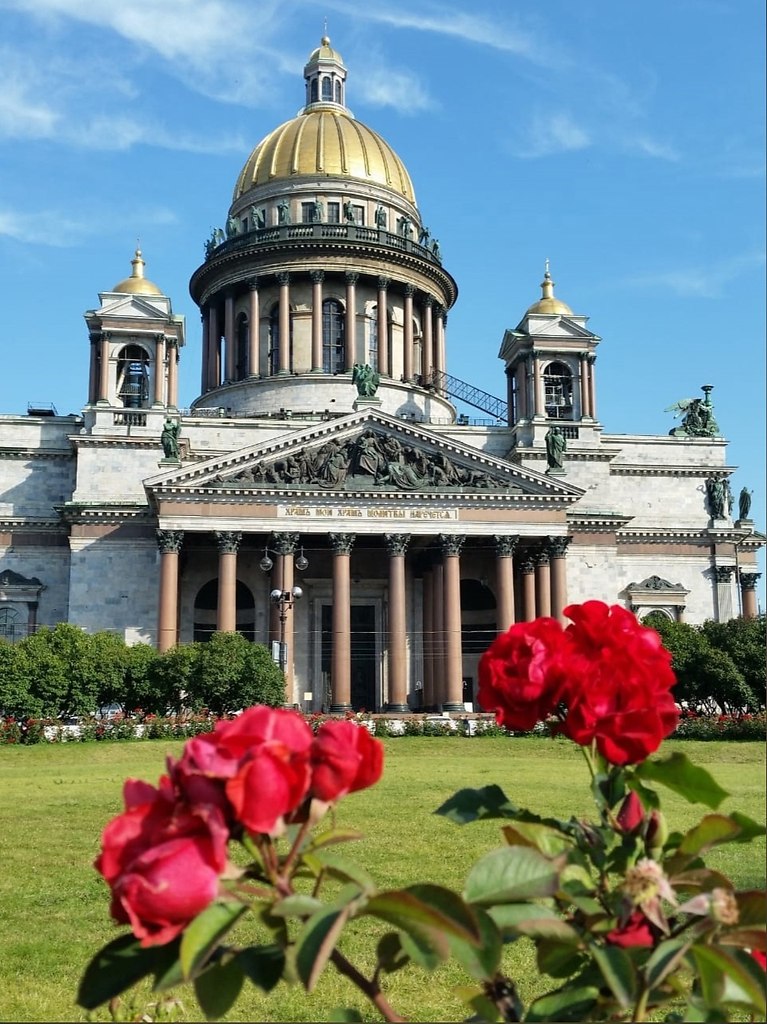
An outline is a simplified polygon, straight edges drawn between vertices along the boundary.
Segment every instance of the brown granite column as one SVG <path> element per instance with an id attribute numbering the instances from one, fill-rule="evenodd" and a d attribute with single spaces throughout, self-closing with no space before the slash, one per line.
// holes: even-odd
<path id="1" fill-rule="evenodd" d="M 423 361 L 422 372 L 424 382 L 428 384 L 431 380 L 435 367 L 432 322 L 433 297 L 429 295 L 424 295 L 421 312 L 422 326 Z"/>
<path id="2" fill-rule="evenodd" d="M 748 572 L 740 571 L 740 578 L 741 595 L 742 607 L 742 615 L 744 619 L 751 619 L 758 617 L 758 609 L 756 597 L 756 590 L 757 582 L 761 575 L 759 572 Z"/>
<path id="3" fill-rule="evenodd" d="M 154 398 L 152 403 L 156 406 L 160 406 L 164 405 L 166 348 L 167 344 L 166 337 L 162 334 L 155 335 L 155 345 L 156 343 L 155 355 Z"/>
<path id="4" fill-rule="evenodd" d="M 436 711 L 444 701 L 446 691 L 445 682 L 445 639 L 444 616 L 444 567 L 441 560 L 434 565 L 433 572 L 432 650 L 433 692 L 433 704 Z"/>
<path id="5" fill-rule="evenodd" d="M 541 370 L 541 361 L 538 353 L 533 353 L 533 396 L 534 402 L 533 417 L 545 417 L 545 405 L 543 393 L 543 382 Z"/>
<path id="6" fill-rule="evenodd" d="M 98 396 L 98 375 L 99 351 L 100 335 L 91 333 L 90 338 L 89 384 L 88 385 L 88 400 L 89 404 L 96 403 Z"/>
<path id="7" fill-rule="evenodd" d="M 258 377 L 260 373 L 260 302 L 258 278 L 251 278 L 249 282 L 249 326 L 248 373 L 250 377 Z"/>
<path id="8" fill-rule="evenodd" d="M 434 580 L 433 571 L 431 567 L 423 569 L 423 591 L 422 595 L 423 607 L 423 637 L 422 642 L 424 671 L 422 697 L 422 709 L 432 708 L 435 704 L 434 695 L 434 666 L 433 662 L 434 652 Z"/>
<path id="9" fill-rule="evenodd" d="M 341 713 L 351 709 L 351 631 L 350 598 L 350 555 L 356 535 L 331 533 L 329 538 L 333 552 L 332 648 L 331 655 L 331 713 Z"/>
<path id="10" fill-rule="evenodd" d="M 282 375 L 290 373 L 290 274 L 286 272 L 281 272 L 276 275 L 279 286 L 279 352 L 278 357 L 279 365 L 278 374 Z"/>
<path id="11" fill-rule="evenodd" d="M 109 397 L 109 342 L 110 336 L 109 332 L 103 332 L 101 336 L 100 345 L 100 354 L 98 399 L 98 403 L 108 403 Z"/>
<path id="12" fill-rule="evenodd" d="M 544 547 L 538 550 L 534 556 L 536 580 L 536 617 L 551 616 L 551 596 L 550 563 L 548 550 Z"/>
<path id="13" fill-rule="evenodd" d="M 536 596 L 535 573 L 535 563 L 529 554 L 520 565 L 520 570 L 522 581 L 523 615 L 522 620 L 527 622 L 535 619 L 536 615 Z"/>
<path id="14" fill-rule="evenodd" d="M 496 535 L 494 538 L 496 554 L 496 600 L 497 604 L 496 617 L 496 628 L 499 633 L 503 633 L 512 625 L 515 620 L 513 574 L 513 552 L 519 540 L 519 536 L 510 536 Z"/>
<path id="15" fill-rule="evenodd" d="M 591 417 L 589 402 L 588 373 L 588 357 L 586 352 L 580 354 L 580 390 L 581 412 L 582 417 Z"/>
<path id="16" fill-rule="evenodd" d="M 349 272 L 345 273 L 346 289 L 345 340 L 345 370 L 350 373 L 357 361 L 356 330 L 356 284 L 359 278 L 359 274 L 355 272 Z M 363 358 L 359 362 L 366 362 Z"/>
<path id="17" fill-rule="evenodd" d="M 405 712 L 409 710 L 407 702 L 407 629 L 406 606 L 405 556 L 410 537 L 404 534 L 385 534 L 385 541 L 389 557 L 388 657 L 389 662 L 388 699 L 386 710 L 392 712 Z"/>
<path id="18" fill-rule="evenodd" d="M 201 314 L 202 341 L 201 364 L 201 394 L 205 394 L 208 389 L 208 378 L 210 357 L 209 348 L 209 321 L 205 307 L 203 307 Z"/>
<path id="19" fill-rule="evenodd" d="M 383 376 L 389 376 L 390 372 L 389 359 L 389 340 L 387 299 L 388 295 L 389 277 L 378 277 L 377 327 L 378 339 L 378 373 Z"/>
<path id="20" fill-rule="evenodd" d="M 311 346 L 311 371 L 320 373 L 323 371 L 323 309 L 322 311 L 324 271 L 315 270 L 310 273 L 312 284 Z"/>
<path id="21" fill-rule="evenodd" d="M 178 366 L 179 352 L 176 339 L 170 339 L 167 348 L 168 372 L 168 392 L 167 403 L 169 408 L 177 409 L 178 401 Z"/>
<path id="22" fill-rule="evenodd" d="M 291 595 L 291 599 L 285 602 L 282 613 L 284 621 L 280 622 L 278 608 L 278 617 L 279 641 L 285 645 L 281 660 L 284 667 L 285 689 L 285 703 L 291 705 L 299 703 L 294 692 L 295 661 L 294 640 L 294 603 L 292 597 L 294 582 L 294 554 L 298 544 L 299 537 L 298 533 L 277 533 L 272 536 L 273 546 L 279 557 L 281 572 L 280 583 L 276 589 Z"/>
<path id="23" fill-rule="evenodd" d="M 593 419 L 597 419 L 595 392 L 595 368 L 596 356 L 592 354 L 588 356 L 589 374 L 589 405 L 590 415 Z"/>
<path id="24" fill-rule="evenodd" d="M 218 318 L 218 310 L 215 304 L 211 302 L 208 313 L 209 325 L 208 338 L 209 352 L 208 375 L 208 390 L 216 389 L 220 383 L 220 332 Z"/>
<path id="25" fill-rule="evenodd" d="M 460 588 L 460 555 L 465 539 L 461 536 L 442 534 L 440 538 L 443 554 L 444 576 L 445 671 L 445 691 L 442 703 L 442 711 L 463 711 L 463 677 Z"/>
<path id="26" fill-rule="evenodd" d="M 566 557 L 567 549 L 571 541 L 570 537 L 550 537 L 548 547 L 550 563 L 551 609 L 550 614 L 564 624 L 568 621 L 563 613 L 564 607 L 568 604 L 567 595 L 566 572 Z"/>
<path id="27" fill-rule="evenodd" d="M 234 382 L 236 374 L 236 344 L 234 318 L 234 295 L 232 291 L 228 291 L 225 295 L 224 316 L 225 358 L 225 380 Z"/>
<path id="28" fill-rule="evenodd" d="M 240 532 L 224 531 L 214 531 L 219 550 L 218 571 L 218 590 L 217 631 L 224 632 L 236 632 L 236 593 L 237 571 L 237 553 L 243 536 Z"/>
<path id="29" fill-rule="evenodd" d="M 435 361 L 435 369 L 440 376 L 445 373 L 446 368 L 445 363 L 445 323 L 447 318 L 445 310 L 441 306 L 437 306 L 434 311 L 435 333 L 434 343 Z M 444 389 L 440 386 L 440 393 L 444 393 Z"/>
<path id="30" fill-rule="evenodd" d="M 158 614 L 157 648 L 160 654 L 176 645 L 178 636 L 178 599 L 179 555 L 184 535 L 182 531 L 156 530 L 157 541 L 160 552 L 160 568 Z"/>
<path id="31" fill-rule="evenodd" d="M 403 376 L 405 381 L 412 381 L 413 377 L 413 297 L 415 289 L 412 284 L 407 284 L 404 289 L 403 330 L 404 339 L 403 362 Z"/>

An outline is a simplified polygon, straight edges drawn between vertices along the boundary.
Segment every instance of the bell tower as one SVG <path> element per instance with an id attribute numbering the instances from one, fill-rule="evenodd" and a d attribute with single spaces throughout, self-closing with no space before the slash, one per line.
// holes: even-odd
<path id="1" fill-rule="evenodd" d="M 540 446 L 549 427 L 559 426 L 566 437 L 586 441 L 601 428 L 597 420 L 594 366 L 600 338 L 586 328 L 588 317 L 574 314 L 570 307 L 554 295 L 554 283 L 546 260 L 544 277 L 541 283 L 541 298 L 529 307 L 518 326 L 505 332 L 499 354 L 506 366 L 509 424 L 514 431 L 514 446 Z"/>

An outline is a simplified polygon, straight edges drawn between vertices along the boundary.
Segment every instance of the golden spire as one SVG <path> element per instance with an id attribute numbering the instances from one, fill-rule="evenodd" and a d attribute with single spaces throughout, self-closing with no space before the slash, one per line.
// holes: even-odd
<path id="1" fill-rule="evenodd" d="M 130 276 L 117 284 L 111 291 L 116 292 L 142 294 L 163 294 L 160 288 L 152 282 L 145 278 L 144 272 L 145 262 L 143 258 L 141 249 L 137 246 L 131 265 L 132 269 Z"/>
<path id="2" fill-rule="evenodd" d="M 572 310 L 568 305 L 555 297 L 554 292 L 554 283 L 550 271 L 550 261 L 546 257 L 544 276 L 540 286 L 542 293 L 541 299 L 528 308 L 527 313 L 572 315 Z"/>
<path id="3" fill-rule="evenodd" d="M 542 298 L 547 299 L 554 299 L 554 286 L 555 282 L 552 280 L 549 267 L 550 267 L 550 262 L 547 257 L 545 260 L 545 269 L 544 278 L 541 284 L 542 294 Z"/>
<path id="4" fill-rule="evenodd" d="M 137 246 L 134 257 L 131 261 L 132 269 L 130 277 L 135 278 L 144 279 L 144 272 L 145 262 L 143 259 L 141 250 Z"/>

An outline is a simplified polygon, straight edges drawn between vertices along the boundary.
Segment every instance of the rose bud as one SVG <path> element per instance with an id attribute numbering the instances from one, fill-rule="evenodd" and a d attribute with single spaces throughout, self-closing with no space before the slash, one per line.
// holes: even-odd
<path id="1" fill-rule="evenodd" d="M 625 798 L 617 815 L 617 823 L 622 834 L 627 835 L 631 835 L 637 832 L 644 820 L 644 808 L 638 795 L 634 791 L 630 791 Z"/>
<path id="2" fill-rule="evenodd" d="M 668 827 L 664 815 L 660 811 L 653 809 L 650 814 L 645 839 L 646 847 L 649 855 L 655 859 L 659 859 L 668 836 Z"/>

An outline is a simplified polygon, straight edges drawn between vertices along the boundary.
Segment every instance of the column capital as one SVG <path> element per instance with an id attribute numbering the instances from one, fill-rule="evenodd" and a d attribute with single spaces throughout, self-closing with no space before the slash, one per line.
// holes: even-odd
<path id="1" fill-rule="evenodd" d="M 416 287 L 414 285 L 407 283 L 404 288 L 404 292 L 405 296 L 410 297 L 414 295 L 416 291 Z"/>
<path id="2" fill-rule="evenodd" d="M 597 358 L 595 353 L 588 353 L 587 356 L 587 360 L 590 365 L 592 365 L 596 362 L 596 358 Z"/>
<path id="3" fill-rule="evenodd" d="M 729 583 L 735 570 L 735 567 L 731 565 L 729 566 L 725 565 L 723 566 L 715 566 L 713 571 L 715 576 L 716 582 L 719 584 Z"/>
<path id="4" fill-rule="evenodd" d="M 434 305 L 435 301 L 434 297 L 427 293 L 425 293 L 422 301 L 422 305 L 426 307 L 430 307 Z"/>
<path id="5" fill-rule="evenodd" d="M 519 541 L 519 535 L 494 535 L 493 539 L 495 546 L 496 554 L 500 556 L 512 556 L 515 549 Z"/>
<path id="6" fill-rule="evenodd" d="M 520 563 L 520 572 L 524 575 L 530 575 L 534 573 L 535 569 L 535 562 L 532 557 L 528 556 Z"/>
<path id="7" fill-rule="evenodd" d="M 443 555 L 448 556 L 460 556 L 466 538 L 462 535 L 440 534 L 439 539 Z"/>
<path id="8" fill-rule="evenodd" d="M 350 271 L 346 271 L 344 277 L 345 275 L 345 281 L 347 285 L 355 285 L 358 281 L 360 276 L 358 272 Z"/>
<path id="9" fill-rule="evenodd" d="M 560 558 L 565 557 L 568 548 L 572 540 L 572 537 L 560 536 L 550 536 L 548 539 L 548 553 L 551 558 Z"/>
<path id="10" fill-rule="evenodd" d="M 214 531 L 220 554 L 236 554 L 240 546 L 242 539 L 242 533 L 230 531 Z"/>
<path id="11" fill-rule="evenodd" d="M 283 532 L 271 534 L 271 541 L 275 550 L 281 555 L 294 554 L 299 541 L 299 533 Z"/>
<path id="12" fill-rule="evenodd" d="M 178 553 L 182 546 L 184 535 L 184 531 L 172 531 L 157 529 L 156 534 L 157 542 L 159 550 L 163 553 Z"/>
<path id="13" fill-rule="evenodd" d="M 762 574 L 759 572 L 745 572 L 741 570 L 740 575 L 740 580 L 741 586 L 744 591 L 751 591 L 755 590 L 758 581 Z"/>
<path id="14" fill-rule="evenodd" d="M 542 547 L 532 554 L 534 565 L 539 566 L 548 566 L 550 563 L 550 555 L 548 550 L 546 547 Z"/>
<path id="15" fill-rule="evenodd" d="M 258 276 L 254 276 L 249 278 L 247 283 L 250 291 L 257 291 L 259 288 L 259 280 Z"/>
<path id="16" fill-rule="evenodd" d="M 446 311 L 445 307 L 438 303 L 435 303 L 434 308 L 434 313 L 437 318 L 441 318 L 446 319 Z"/>
<path id="17" fill-rule="evenodd" d="M 328 536 L 332 549 L 335 554 L 350 554 L 356 539 L 356 534 L 334 533 L 330 533 Z"/>
<path id="18" fill-rule="evenodd" d="M 391 282 L 391 278 L 384 276 L 379 276 L 377 283 L 378 289 L 383 291 L 387 290 Z"/>
<path id="19" fill-rule="evenodd" d="M 276 279 L 279 285 L 283 286 L 290 284 L 290 273 L 286 271 L 281 271 L 275 274 Z"/>
<path id="20" fill-rule="evenodd" d="M 406 534 L 385 534 L 384 537 L 387 549 L 390 556 L 405 556 L 410 540 L 410 535 Z"/>
<path id="21" fill-rule="evenodd" d="M 325 277 L 325 272 L 322 270 L 311 270 L 310 273 L 310 277 L 313 284 L 318 284 L 323 282 Z"/>

